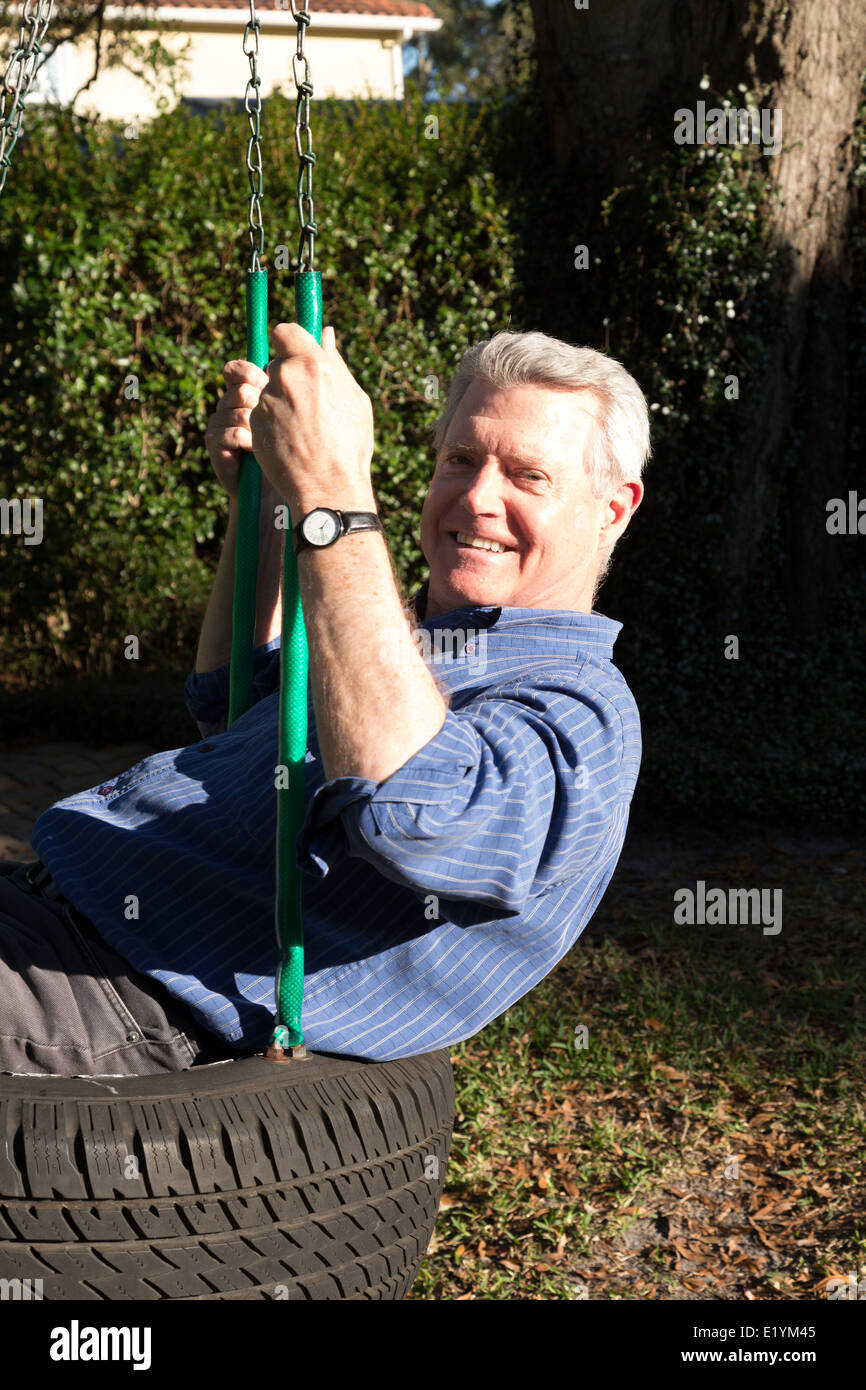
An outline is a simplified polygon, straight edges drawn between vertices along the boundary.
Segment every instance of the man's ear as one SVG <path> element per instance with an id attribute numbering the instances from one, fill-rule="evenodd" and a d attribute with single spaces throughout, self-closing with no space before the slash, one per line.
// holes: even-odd
<path id="1" fill-rule="evenodd" d="M 623 534 L 634 512 L 641 503 L 644 493 L 643 483 L 639 481 L 633 481 L 622 485 L 611 500 L 609 509 L 612 514 L 609 521 L 602 530 L 607 531 L 611 526 L 618 532 L 617 539 Z"/>

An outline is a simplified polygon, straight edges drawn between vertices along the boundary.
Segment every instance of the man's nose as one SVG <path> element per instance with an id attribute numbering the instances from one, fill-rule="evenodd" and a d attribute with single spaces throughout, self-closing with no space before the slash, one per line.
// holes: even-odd
<path id="1" fill-rule="evenodd" d="M 462 501 L 470 511 L 498 511 L 502 504 L 502 481 L 500 472 L 496 463 L 490 462 L 477 469 L 462 493 Z"/>

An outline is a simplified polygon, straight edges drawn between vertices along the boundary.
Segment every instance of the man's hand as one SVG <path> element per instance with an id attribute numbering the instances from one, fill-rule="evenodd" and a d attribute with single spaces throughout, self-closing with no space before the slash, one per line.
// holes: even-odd
<path id="1" fill-rule="evenodd" d="M 226 363 L 223 369 L 227 387 L 208 423 L 205 435 L 205 443 L 217 478 L 231 500 L 236 500 L 238 493 L 240 462 L 243 451 L 251 451 L 253 446 L 250 424 L 250 416 L 268 382 L 267 374 L 252 363 L 242 360 L 233 360 Z"/>
<path id="2" fill-rule="evenodd" d="M 205 440 L 215 474 L 230 499 L 228 524 L 223 547 L 201 631 L 195 665 L 196 672 L 214 671 L 230 660 L 231 653 L 240 462 L 243 451 L 252 451 L 253 443 L 249 421 L 261 392 L 269 382 L 266 373 L 247 360 L 231 360 L 223 368 L 227 387 L 208 423 Z M 275 528 L 275 510 L 283 500 L 263 476 L 259 519 L 259 541 L 254 644 L 259 647 L 280 634 L 281 622 L 280 576 L 282 567 L 282 531 Z"/>
<path id="3" fill-rule="evenodd" d="M 250 417 L 254 453 L 265 477 L 287 504 L 294 518 L 303 504 L 353 507 L 359 499 L 372 498 L 371 467 L 374 445 L 373 413 L 371 400 L 357 383 L 337 349 L 333 327 L 324 327 L 321 348 L 313 336 L 297 324 L 283 323 L 276 326 L 271 337 L 279 354 L 268 365 L 268 380 Z"/>

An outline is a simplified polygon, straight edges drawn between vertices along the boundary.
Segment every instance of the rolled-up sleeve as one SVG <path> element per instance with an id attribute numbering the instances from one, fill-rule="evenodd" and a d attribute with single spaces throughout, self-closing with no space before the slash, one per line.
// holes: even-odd
<path id="1" fill-rule="evenodd" d="M 520 915 L 531 897 L 580 873 L 605 840 L 620 792 L 622 722 L 613 704 L 596 696 L 581 698 L 572 674 L 566 679 L 533 680 L 476 700 L 461 710 L 448 709 L 441 731 L 383 783 L 355 777 L 339 777 L 323 784 L 313 797 L 298 842 L 299 863 L 304 870 L 324 876 L 338 853 L 358 856 L 423 898 L 431 894 L 442 900 L 440 911 L 461 926 Z"/>
<path id="2" fill-rule="evenodd" d="M 225 731 L 228 719 L 230 661 L 211 672 L 190 672 L 184 686 L 184 698 L 188 711 L 197 724 L 203 737 L 209 737 Z M 280 638 L 278 637 L 254 650 L 251 707 L 278 689 L 280 676 Z"/>

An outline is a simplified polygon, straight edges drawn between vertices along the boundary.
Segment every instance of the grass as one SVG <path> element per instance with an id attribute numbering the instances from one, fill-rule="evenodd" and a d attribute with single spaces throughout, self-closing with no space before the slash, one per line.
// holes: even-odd
<path id="1" fill-rule="evenodd" d="M 866 1215 L 863 1210 L 864 1097 L 864 855 L 857 851 L 796 862 L 780 853 L 758 855 L 735 847 L 709 869 L 673 863 L 661 877 L 618 872 L 592 924 L 567 958 L 530 995 L 474 1038 L 453 1049 L 457 1115 L 445 1195 L 431 1248 L 409 1296 L 416 1299 L 806 1299 L 827 1296 L 828 1279 L 866 1270 Z M 717 886 L 783 886 L 784 918 L 779 936 L 763 936 L 760 926 L 684 927 L 673 924 L 673 890 L 698 876 Z"/>

